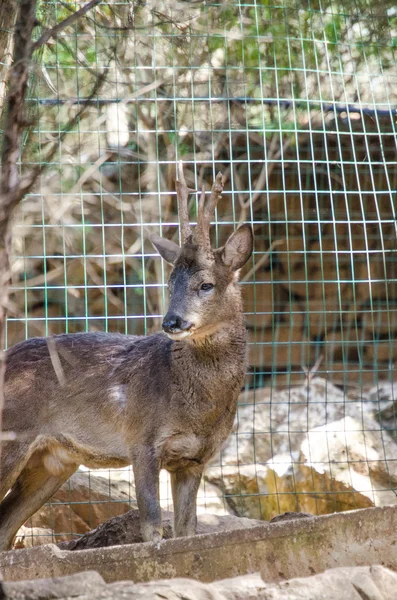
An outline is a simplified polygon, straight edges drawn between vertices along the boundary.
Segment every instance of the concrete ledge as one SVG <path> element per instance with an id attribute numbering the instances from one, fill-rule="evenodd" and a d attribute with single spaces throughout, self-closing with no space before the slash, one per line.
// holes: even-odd
<path id="1" fill-rule="evenodd" d="M 265 582 L 276 582 L 281 580 L 312 575 L 334 567 L 378 564 L 397 571 L 397 506 L 380 508 L 373 508 L 310 518 L 263 525 L 253 528 L 164 541 L 158 550 L 151 543 L 119 546 L 70 552 L 61 550 L 55 545 L 42 546 L 26 550 L 12 551 L 0 554 L 0 571 L 5 581 L 57 577 L 90 570 L 98 571 L 106 582 L 125 580 L 143 582 L 178 577 L 188 577 L 207 582 L 260 571 Z"/>

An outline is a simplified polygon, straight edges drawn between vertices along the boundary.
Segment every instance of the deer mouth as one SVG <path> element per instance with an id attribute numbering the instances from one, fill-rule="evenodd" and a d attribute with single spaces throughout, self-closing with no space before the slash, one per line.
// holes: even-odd
<path id="1" fill-rule="evenodd" d="M 218 324 L 203 326 L 198 326 L 192 325 L 188 330 L 170 331 L 164 331 L 170 339 L 177 340 L 182 340 L 188 338 L 197 341 L 201 341 L 211 336 L 219 331 L 222 327 L 223 323 L 218 323 Z"/>
<path id="2" fill-rule="evenodd" d="M 185 339 L 189 337 L 193 334 L 193 330 L 191 328 L 190 330 L 174 331 L 165 331 L 166 335 L 171 339 L 174 340 L 181 340 Z"/>

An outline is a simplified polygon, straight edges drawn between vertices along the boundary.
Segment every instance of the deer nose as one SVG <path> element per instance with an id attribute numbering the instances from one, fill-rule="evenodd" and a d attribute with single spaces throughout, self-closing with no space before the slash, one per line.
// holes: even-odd
<path id="1" fill-rule="evenodd" d="M 162 327 L 165 332 L 170 333 L 174 333 L 180 331 L 187 331 L 192 327 L 192 323 L 188 321 L 183 320 L 179 315 L 173 314 L 166 314 L 162 323 Z"/>

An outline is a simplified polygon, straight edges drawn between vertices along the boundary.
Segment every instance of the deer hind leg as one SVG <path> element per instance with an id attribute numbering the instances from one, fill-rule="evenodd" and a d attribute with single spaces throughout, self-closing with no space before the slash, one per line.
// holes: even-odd
<path id="1" fill-rule="evenodd" d="M 19 528 L 46 502 L 50 499 L 59 488 L 77 469 L 78 465 L 69 463 L 60 471 L 56 474 L 51 474 L 46 468 L 41 456 L 33 455 L 16 480 L 9 493 L 0 504 L 0 551 L 7 550 L 11 548 L 15 536 Z"/>
<path id="2" fill-rule="evenodd" d="M 22 443 L 11 441 L 13 442 L 3 442 L 1 450 L 0 477 L 0 503 L 6 494 L 13 485 L 16 480 L 28 461 L 30 456 L 30 443 Z"/>
<path id="3" fill-rule="evenodd" d="M 203 466 L 198 466 L 176 471 L 171 473 L 171 486 L 174 509 L 174 537 L 180 537 L 195 535 L 197 523 L 197 495 L 203 471 Z"/>

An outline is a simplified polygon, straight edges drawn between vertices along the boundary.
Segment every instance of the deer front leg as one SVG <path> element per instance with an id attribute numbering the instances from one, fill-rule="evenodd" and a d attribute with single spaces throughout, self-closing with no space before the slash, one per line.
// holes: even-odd
<path id="1" fill-rule="evenodd" d="M 137 501 L 140 515 L 140 522 L 142 537 L 145 542 L 150 541 L 159 544 L 162 539 L 163 532 L 161 520 L 161 511 L 159 499 L 159 481 L 160 463 L 156 456 L 153 448 L 146 446 L 141 446 L 134 450 L 132 459 Z"/>
<path id="2" fill-rule="evenodd" d="M 201 466 L 188 469 L 175 471 L 171 473 L 171 483 L 174 511 L 174 537 L 194 536 L 196 532 L 197 518 L 196 512 L 197 495 L 202 475 L 203 469 Z"/>

